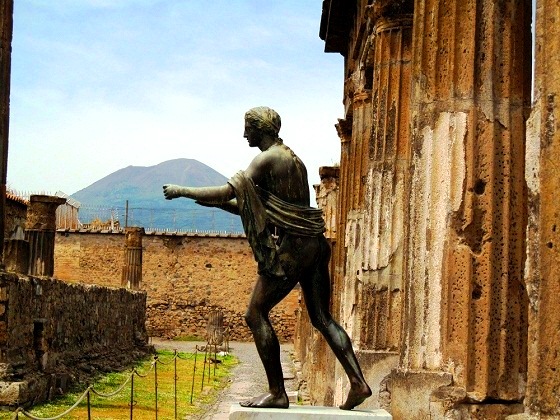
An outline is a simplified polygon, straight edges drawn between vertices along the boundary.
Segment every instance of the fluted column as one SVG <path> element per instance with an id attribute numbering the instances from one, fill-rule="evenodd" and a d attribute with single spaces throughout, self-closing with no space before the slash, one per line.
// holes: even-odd
<path id="1" fill-rule="evenodd" d="M 121 285 L 124 287 L 135 290 L 139 290 L 142 279 L 142 238 L 145 232 L 144 228 L 136 227 L 130 227 L 125 229 L 125 247 L 124 262 Z"/>
<path id="2" fill-rule="evenodd" d="M 336 126 L 337 132 L 341 141 L 341 152 L 339 188 L 337 212 L 336 218 L 337 228 L 337 241 L 333 250 L 331 261 L 334 267 L 331 277 L 333 278 L 333 296 L 340 296 L 340 291 L 344 282 L 344 272 L 346 261 L 345 234 L 346 224 L 346 216 L 350 207 L 348 197 L 350 196 L 349 181 L 349 174 L 351 170 L 351 163 L 349 150 L 352 139 L 352 120 L 345 119 L 339 121 Z M 338 298 L 333 300 L 333 313 L 338 317 L 340 313 L 340 299 Z"/>
<path id="3" fill-rule="evenodd" d="M 344 247 L 345 260 L 344 275 L 340 290 L 341 310 L 339 320 L 354 342 L 359 342 L 359 319 L 356 315 L 355 309 L 360 299 L 362 279 L 362 270 L 361 266 L 362 248 L 360 238 L 361 231 L 363 227 L 365 190 L 365 175 L 367 171 L 367 159 L 372 128 L 372 110 L 371 87 L 364 84 L 352 95 L 352 140 L 347 144 L 348 154 L 348 160 L 345 166 L 344 190 L 346 214 L 341 215 L 344 219 L 344 231 L 344 241 L 340 240 L 340 245 Z"/>
<path id="4" fill-rule="evenodd" d="M 551 418 L 560 416 L 560 355 L 558 351 L 560 340 L 560 229 L 560 202 L 558 195 L 560 184 L 560 72 L 560 6 L 556 0 L 537 0 L 536 21 L 536 45 L 535 94 L 534 107 L 527 130 L 527 153 L 526 176 L 529 200 L 529 219 L 526 280 L 529 293 L 529 311 L 528 382 L 525 403 L 530 414 Z"/>
<path id="5" fill-rule="evenodd" d="M 335 242 L 337 238 L 337 211 L 340 171 L 340 167 L 336 166 L 324 166 L 319 168 L 320 184 L 314 186 L 316 197 L 318 207 L 322 210 L 326 228 L 325 237 L 332 242 Z"/>
<path id="6" fill-rule="evenodd" d="M 521 401 L 526 370 L 526 315 L 527 301 L 523 279 L 525 253 L 526 199 L 524 178 L 525 116 L 530 104 L 531 58 L 531 0 L 417 0 L 415 4 L 413 44 L 412 137 L 411 158 L 410 205 L 404 326 L 399 375 L 393 390 L 393 401 L 401 397 L 401 405 L 392 413 L 409 418 L 441 414 L 430 412 L 430 396 L 448 401 L 440 407 L 443 411 L 471 402 L 502 401 L 504 413 L 520 410 L 514 403 Z M 422 372 L 425 380 L 411 393 L 405 389 L 414 381 L 413 371 Z M 405 404 L 423 404 L 413 417 Z M 434 392 L 439 386 L 453 385 L 452 390 Z"/>
<path id="7" fill-rule="evenodd" d="M 338 213 L 339 195 L 340 166 L 324 166 L 319 168 L 320 184 L 314 186 L 316 194 L 316 199 L 318 207 L 323 211 L 323 217 L 325 221 L 326 230 L 324 234 L 333 250 L 336 246 L 338 236 L 337 234 L 338 222 L 337 217 Z M 329 271 L 331 275 L 331 283 L 333 278 L 333 274 L 335 267 L 335 257 L 331 256 Z M 335 305 L 336 300 L 331 299 L 331 308 Z M 334 292 L 334 296 L 338 295 Z"/>
<path id="8" fill-rule="evenodd" d="M 297 317 L 296 335 L 294 339 L 294 346 L 297 356 L 301 362 L 301 369 L 310 391 L 310 399 L 312 404 L 333 405 L 333 389 L 335 365 L 335 358 L 321 333 L 311 325 L 303 297 L 300 291 L 300 306 Z M 325 237 L 334 250 L 337 238 L 337 218 L 339 183 L 339 167 L 328 167 L 319 168 L 320 184 L 314 186 L 316 194 L 317 205 L 323 212 L 326 228 Z M 332 313 L 338 309 L 338 299 L 334 298 L 330 303 Z M 329 269 L 332 273 L 334 258 L 331 258 Z M 332 296 L 338 296 L 336 291 L 333 287 Z M 331 284 L 333 278 L 331 273 Z M 321 365 L 321 369 L 316 368 Z"/>
<path id="9" fill-rule="evenodd" d="M 371 59 L 372 73 L 372 106 L 371 133 L 367 153 L 364 195 L 364 210 L 360 228 L 359 255 L 356 271 L 361 269 L 363 286 L 360 308 L 362 319 L 360 325 L 360 348 L 370 350 L 396 350 L 399 344 L 401 321 L 401 309 L 404 271 L 403 267 L 405 215 L 405 184 L 409 168 L 409 145 L 412 21 L 412 7 L 405 4 L 399 8 L 386 10 L 381 6 L 392 2 L 376 2 L 377 8 L 370 8 L 370 18 L 375 22 L 373 33 L 373 51 Z"/>
<path id="10" fill-rule="evenodd" d="M 347 60 L 347 79 L 345 89 L 345 102 L 351 116 L 351 134 L 348 139 L 343 136 L 341 168 L 341 208 L 338 247 L 344 251 L 344 258 L 337 259 L 337 269 L 343 269 L 342 279 L 336 283 L 340 304 L 339 319 L 351 337 L 366 378 L 376 390 L 397 364 L 402 308 L 405 207 L 404 187 L 409 167 L 409 112 L 411 79 L 412 1 L 398 2 L 383 0 L 364 7 L 356 18 L 356 38 L 351 40 L 352 47 Z M 345 386 L 336 386 L 335 403 L 341 403 L 345 394 Z M 387 404 L 375 394 L 366 404 L 372 407 Z M 338 367 L 336 374 L 337 381 L 344 382 L 346 374 Z"/>
<path id="11" fill-rule="evenodd" d="M 61 197 L 41 195 L 32 195 L 30 198 L 30 203 L 28 207 L 25 233 L 26 239 L 29 244 L 29 274 L 39 276 L 52 276 L 54 272 L 54 254 L 56 223 L 56 208 L 60 205 L 65 203 L 66 199 Z"/>
<path id="12" fill-rule="evenodd" d="M 27 274 L 29 270 L 29 243 L 27 240 L 19 239 L 7 239 L 4 243 L 4 251 L 3 260 L 6 271 L 24 274 Z"/>

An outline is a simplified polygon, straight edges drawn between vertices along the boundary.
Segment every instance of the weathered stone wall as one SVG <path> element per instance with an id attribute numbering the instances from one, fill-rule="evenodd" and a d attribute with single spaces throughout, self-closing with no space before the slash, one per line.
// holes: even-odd
<path id="1" fill-rule="evenodd" d="M 224 322 L 230 328 L 231 340 L 248 341 L 253 338 L 244 320 L 244 315 L 256 278 L 256 266 L 251 249 L 244 237 L 217 237 L 186 235 L 145 235 L 143 239 L 142 274 L 141 290 L 147 291 L 147 327 L 151 335 L 167 338 L 190 336 L 205 338 L 208 313 L 215 308 L 224 311 Z M 66 281 L 119 287 L 125 257 L 124 234 L 98 233 L 57 232 L 55 249 L 55 277 Z M 271 319 L 281 341 L 292 341 L 296 322 L 295 313 L 299 298 L 299 290 L 294 290 L 271 312 Z"/>
<path id="2" fill-rule="evenodd" d="M 25 227 L 27 212 L 28 202 L 14 195 L 9 194 L 6 198 L 5 218 L 4 228 L 5 226 L 4 237 L 7 241 L 13 237 L 11 236 L 16 236 L 14 239 L 23 239 L 23 232 Z M 19 238 L 15 235 L 19 234 Z"/>
<path id="3" fill-rule="evenodd" d="M 139 353 L 147 351 L 147 336 L 145 324 L 146 293 L 97 286 L 72 284 L 50 279 L 20 276 L 0 272 L 0 405 L 22 404 L 46 399 L 57 388 L 65 388 L 70 385 L 71 379 L 90 374 L 100 368 L 121 368 L 138 358 Z"/>

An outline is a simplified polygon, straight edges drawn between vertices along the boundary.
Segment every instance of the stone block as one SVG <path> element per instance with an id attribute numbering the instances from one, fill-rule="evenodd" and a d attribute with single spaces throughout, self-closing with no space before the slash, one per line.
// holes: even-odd
<path id="1" fill-rule="evenodd" d="M 26 401 L 28 396 L 28 384 L 26 381 L 18 382 L 5 382 L 1 381 L 0 384 L 0 406 L 14 406 Z"/>
<path id="2" fill-rule="evenodd" d="M 298 391 L 288 391 L 287 393 L 289 401 L 292 404 L 296 404 L 298 401 Z"/>
<path id="3" fill-rule="evenodd" d="M 7 302 L 8 300 L 8 288 L 6 287 L 0 287 L 0 302 Z"/>
<path id="4" fill-rule="evenodd" d="M 333 407 L 311 406 L 301 406 L 293 405 L 286 409 L 263 409 L 242 407 L 238 404 L 232 404 L 229 416 L 229 420 L 248 420 L 252 419 L 259 420 L 309 419 L 316 420 L 328 420 L 332 419 L 337 420 L 366 419 L 364 418 L 390 420 L 393 417 L 386 411 L 381 409 L 371 410 L 356 410 L 348 411 Z"/>
<path id="5" fill-rule="evenodd" d="M 394 370 L 392 374 L 391 403 L 391 410 L 395 417 L 410 420 L 421 420 L 431 418 L 430 398 L 433 392 L 443 387 L 447 387 L 451 385 L 453 379 L 451 374 L 443 372 L 423 371 L 404 371 Z"/>
<path id="6" fill-rule="evenodd" d="M 8 339 L 8 333 L 7 322 L 3 321 L 0 321 L 0 343 L 4 346 Z M 4 308 L 5 310 L 5 307 L 6 306 L 2 305 Z"/>

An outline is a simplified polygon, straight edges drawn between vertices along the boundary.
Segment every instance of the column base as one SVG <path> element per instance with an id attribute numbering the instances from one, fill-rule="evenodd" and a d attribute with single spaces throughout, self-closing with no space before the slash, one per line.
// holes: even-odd
<path id="1" fill-rule="evenodd" d="M 439 388 L 445 386 L 450 386 L 452 383 L 452 374 L 441 372 L 419 371 L 407 371 L 393 370 L 391 377 L 391 411 L 396 418 L 408 419 L 410 420 L 431 418 L 430 401 L 432 393 Z"/>

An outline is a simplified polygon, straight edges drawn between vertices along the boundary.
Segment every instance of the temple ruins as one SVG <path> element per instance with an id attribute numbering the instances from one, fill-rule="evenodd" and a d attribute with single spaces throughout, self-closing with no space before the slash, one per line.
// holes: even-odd
<path id="1" fill-rule="evenodd" d="M 366 377 L 375 393 L 362 408 L 385 408 L 397 419 L 451 418 L 455 419 L 522 418 L 558 418 L 560 414 L 560 201 L 555 195 L 560 185 L 560 99 L 560 4 L 553 0 L 324 0 L 319 33 L 327 52 L 344 56 L 344 78 L 339 86 L 344 107 L 336 127 L 341 143 L 340 166 L 321 169 L 321 183 L 317 188 L 318 201 L 325 214 L 328 239 L 334 248 L 331 266 L 333 297 L 330 308 L 351 336 Z M 296 348 L 313 405 L 335 405 L 341 403 L 347 387 L 345 375 L 305 316 L 300 316 L 296 333 Z M 4 242 L 13 0 L 0 3 L 0 156 L 0 247 Z M 137 243 L 130 243 L 129 272 L 138 271 Z M 38 295 L 45 285 L 29 280 L 29 295 Z M 40 344 L 44 326 L 36 321 L 33 333 Z M 10 290 L 17 278 L 3 275 L 3 287 Z M 51 236 L 49 228 L 36 234 L 39 242 Z M 29 360 L 44 360 L 41 348 Z M 7 331 L 2 328 L 2 343 L 8 343 Z M 123 271 L 122 282 L 131 282 Z"/>
<path id="2" fill-rule="evenodd" d="M 320 32 L 327 52 L 344 55 L 343 115 L 336 125 L 341 142 L 333 280 L 336 301 L 332 303 L 341 322 L 351 336 L 375 395 L 366 405 L 384 407 L 398 419 L 447 418 L 504 418 L 510 415 L 560 416 L 560 356 L 557 350 L 560 344 L 558 223 L 559 201 L 554 196 L 560 174 L 555 164 L 560 142 L 560 70 L 560 6 L 557 1 L 536 0 L 536 22 L 532 21 L 532 1 L 416 0 L 324 0 Z M 298 335 L 298 347 L 315 404 L 340 403 L 345 385 L 343 372 L 325 355 L 311 351 L 323 345 L 318 337 Z M 534 66 L 531 24 L 536 35 Z"/>

